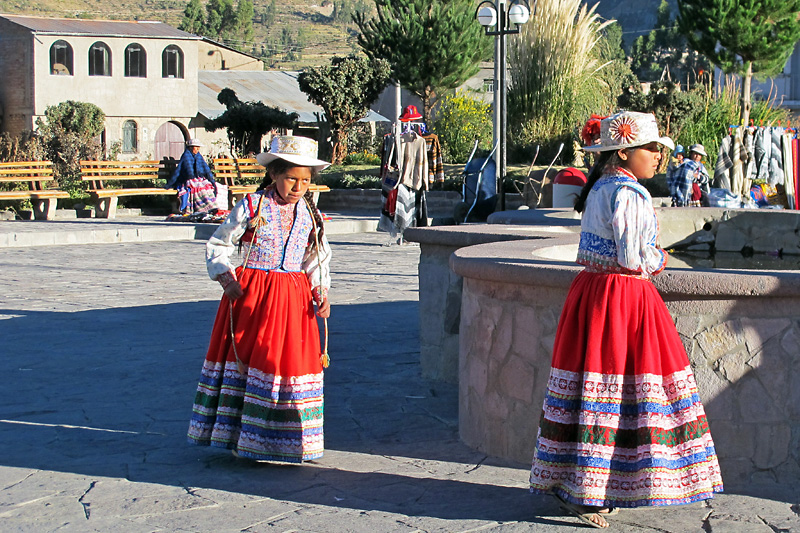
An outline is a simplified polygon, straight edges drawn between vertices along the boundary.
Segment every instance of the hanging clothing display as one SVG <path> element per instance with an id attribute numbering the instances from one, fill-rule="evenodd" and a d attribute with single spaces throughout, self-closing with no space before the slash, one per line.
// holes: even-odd
<path id="1" fill-rule="evenodd" d="M 441 146 L 438 135 L 431 133 L 421 135 L 425 140 L 427 147 L 428 165 L 429 183 L 443 183 L 445 179 L 443 159 Z"/>
<path id="2" fill-rule="evenodd" d="M 378 230 L 393 233 L 399 181 L 399 170 L 397 166 L 395 151 L 394 135 L 385 135 L 381 151 L 381 164 L 379 177 L 381 182 L 381 212 L 378 226 Z"/>
<path id="3" fill-rule="evenodd" d="M 400 135 L 399 144 L 399 163 L 401 179 L 401 183 L 410 189 L 416 191 L 424 189 L 428 189 L 428 182 L 429 178 L 428 171 L 427 146 L 424 138 L 420 135 L 413 131 L 408 131 Z"/>
<path id="4" fill-rule="evenodd" d="M 388 232 L 393 238 L 401 236 L 407 227 L 428 226 L 427 200 L 425 195 L 438 171 L 431 172 L 429 161 L 429 146 L 434 146 L 434 153 L 442 154 L 437 135 L 431 134 L 433 138 L 429 140 L 419 132 L 425 130 L 422 123 L 404 124 L 404 131 L 398 138 L 393 134 L 385 135 L 382 147 L 381 179 L 382 189 L 382 204 L 378 230 Z M 442 167 L 441 172 L 443 177 L 443 165 L 440 154 L 438 158 Z M 413 130 L 416 125 L 418 130 Z"/>
<path id="5" fill-rule="evenodd" d="M 777 126 L 752 126 L 745 128 L 731 126 L 729 134 L 722 139 L 715 168 L 713 183 L 713 187 L 727 190 L 742 198 L 744 202 L 759 207 L 772 206 L 776 205 L 775 198 L 771 196 L 769 205 L 762 197 L 764 188 L 755 184 L 764 184 L 767 191 L 778 190 L 778 196 L 786 195 L 785 207 L 797 209 L 798 171 L 796 129 Z"/>

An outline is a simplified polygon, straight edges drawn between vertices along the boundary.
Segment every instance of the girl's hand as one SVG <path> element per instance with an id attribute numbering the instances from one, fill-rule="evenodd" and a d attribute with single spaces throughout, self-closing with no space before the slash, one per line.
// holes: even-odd
<path id="1" fill-rule="evenodd" d="M 232 302 L 243 296 L 243 291 L 241 286 L 238 281 L 234 280 L 227 285 L 224 289 L 225 294 Z"/>
<path id="2" fill-rule="evenodd" d="M 318 306 L 316 314 L 321 318 L 330 318 L 330 305 L 329 301 L 326 297 Z"/>

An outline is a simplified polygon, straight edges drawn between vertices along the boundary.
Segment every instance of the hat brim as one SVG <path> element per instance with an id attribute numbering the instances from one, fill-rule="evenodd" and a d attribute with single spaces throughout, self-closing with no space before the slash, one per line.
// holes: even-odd
<path id="1" fill-rule="evenodd" d="M 398 119 L 402 122 L 407 122 L 412 121 L 419 120 L 423 118 L 421 114 L 419 115 L 406 116 L 402 116 Z"/>
<path id="2" fill-rule="evenodd" d="M 265 152 L 255 156 L 259 164 L 266 167 L 271 162 L 276 159 L 282 159 L 295 165 L 314 168 L 319 172 L 331 165 L 328 162 L 306 156 L 291 154 L 280 154 Z"/>
<path id="3" fill-rule="evenodd" d="M 626 148 L 637 148 L 651 143 L 652 142 L 656 142 L 674 151 L 675 145 L 671 138 L 664 136 L 633 145 L 625 144 L 627 145 L 614 145 L 610 146 L 594 145 L 583 147 L 583 150 L 587 152 L 593 152 L 614 151 Z"/>

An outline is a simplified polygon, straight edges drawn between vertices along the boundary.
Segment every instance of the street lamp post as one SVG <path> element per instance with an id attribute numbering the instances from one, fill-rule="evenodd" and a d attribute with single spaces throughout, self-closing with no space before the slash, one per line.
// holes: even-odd
<path id="1" fill-rule="evenodd" d="M 505 198 L 504 183 L 506 175 L 506 123 L 507 119 L 506 40 L 506 35 L 519 33 L 519 26 L 527 22 L 531 14 L 531 10 L 527 0 L 485 0 L 478 5 L 476 12 L 476 17 L 485 30 L 486 35 L 495 36 L 494 79 L 494 106 L 493 141 L 496 148 L 496 176 L 498 192 L 500 196 L 500 210 L 505 210 L 506 205 Z"/>

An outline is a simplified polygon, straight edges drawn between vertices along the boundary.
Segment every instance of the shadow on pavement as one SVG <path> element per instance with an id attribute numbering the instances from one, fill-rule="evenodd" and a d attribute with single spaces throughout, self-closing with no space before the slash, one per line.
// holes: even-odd
<path id="1" fill-rule="evenodd" d="M 185 437 L 196 385 L 218 301 L 193 302 L 75 312 L 21 311 L 0 308 L 0 332 L 5 358 L 4 394 L 0 404 L 0 466 L 35 469 L 182 487 L 212 489 L 312 504 L 431 517 L 562 524 L 541 516 L 560 513 L 554 500 L 531 497 L 526 491 L 527 467 L 487 458 L 459 443 L 457 432 L 457 386 L 423 380 L 419 371 L 418 302 L 406 301 L 336 306 L 329 322 L 332 365 L 326 373 L 326 455 L 319 462 L 301 466 L 254 463 L 235 459 L 223 450 L 190 447 Z M 487 476 L 485 466 L 493 466 L 494 477 Z"/>

